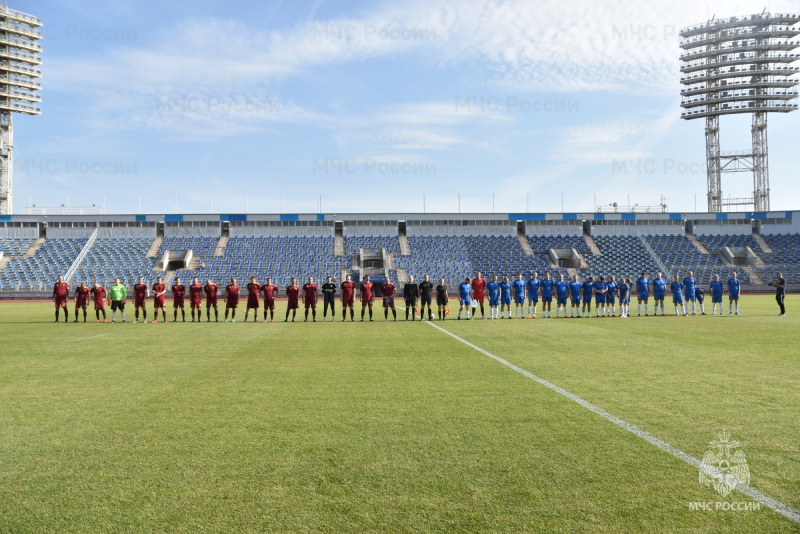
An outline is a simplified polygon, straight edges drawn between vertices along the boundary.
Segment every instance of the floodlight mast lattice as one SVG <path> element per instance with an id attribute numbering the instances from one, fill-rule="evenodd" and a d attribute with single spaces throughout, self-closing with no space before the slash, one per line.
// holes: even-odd
<path id="1" fill-rule="evenodd" d="M 755 211 L 766 211 L 770 210 L 767 129 L 767 112 L 791 112 L 798 108 L 796 101 L 798 80 L 790 77 L 800 71 L 793 63 L 800 59 L 800 55 L 793 53 L 800 45 L 794 38 L 800 34 L 800 14 L 774 14 L 765 12 L 760 14 L 711 20 L 682 30 L 680 47 L 685 51 L 681 54 L 682 118 L 688 120 L 705 118 L 708 195 L 708 212 L 721 212 L 725 206 L 752 205 Z M 752 150 L 724 153 L 720 151 L 720 116 L 744 113 L 752 113 Z M 723 199 L 721 178 L 722 173 L 751 172 L 753 176 L 753 198 Z"/>
<path id="2" fill-rule="evenodd" d="M 43 36 L 38 29 L 42 24 L 40 19 L 34 16 L 10 9 L 0 3 L 0 215 L 12 213 L 13 129 L 12 113 L 21 113 L 36 116 L 42 112 L 35 104 L 42 100 L 38 93 L 42 86 L 37 80 L 42 74 L 36 67 L 42 63 L 38 55 L 42 49 L 38 42 Z"/>

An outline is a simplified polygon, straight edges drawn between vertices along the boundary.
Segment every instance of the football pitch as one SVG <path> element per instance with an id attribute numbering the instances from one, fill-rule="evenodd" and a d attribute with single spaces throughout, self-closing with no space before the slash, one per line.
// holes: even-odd
<path id="1" fill-rule="evenodd" d="M 237 322 L 133 324 L 130 309 L 127 324 L 52 324 L 52 303 L 0 303 L 0 532 L 800 532 L 800 496 L 800 316 L 790 295 L 787 316 L 780 318 L 772 296 L 743 296 L 740 316 L 720 317 L 637 317 L 634 301 L 630 318 L 505 320 L 418 322 L 386 322 L 376 304 L 375 322 L 355 322 L 282 323 L 285 302 L 280 303 L 275 324 Z M 699 482 L 699 469 L 565 395 L 570 394 L 700 461 L 724 432 L 746 458 L 750 486 L 785 509 L 783 514 L 735 489 L 729 493 Z M 563 389 L 561 393 L 525 375 L 522 370 Z"/>

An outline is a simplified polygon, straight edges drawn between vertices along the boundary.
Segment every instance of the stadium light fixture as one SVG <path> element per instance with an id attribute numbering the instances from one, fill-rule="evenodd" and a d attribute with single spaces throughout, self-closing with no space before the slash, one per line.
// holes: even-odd
<path id="1" fill-rule="evenodd" d="M 681 31 L 681 96 L 682 118 L 686 120 L 705 118 L 706 151 L 709 212 L 721 212 L 724 206 L 752 205 L 755 211 L 770 210 L 767 133 L 767 114 L 771 112 L 790 112 L 797 109 L 797 79 L 789 77 L 800 72 L 800 68 L 792 65 L 800 56 L 794 52 L 800 45 L 794 38 L 800 35 L 800 14 L 765 13 L 720 19 L 713 18 L 704 23 L 688 27 Z M 752 149 L 725 153 L 720 151 L 720 116 L 752 113 Z M 723 200 L 721 174 L 731 172 L 751 172 L 753 176 L 753 197 Z"/>
<path id="2" fill-rule="evenodd" d="M 37 67 L 42 63 L 39 54 L 42 50 L 38 42 L 43 36 L 38 29 L 42 24 L 40 19 L 34 16 L 10 9 L 0 3 L 0 215 L 12 214 L 13 130 L 12 113 L 20 113 L 31 115 L 39 115 L 42 111 L 35 105 L 42 100 L 38 93 L 42 85 L 37 81 L 41 74 Z"/>

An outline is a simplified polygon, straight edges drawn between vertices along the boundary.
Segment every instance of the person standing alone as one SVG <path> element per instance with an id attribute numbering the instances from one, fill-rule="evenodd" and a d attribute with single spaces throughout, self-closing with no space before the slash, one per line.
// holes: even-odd
<path id="1" fill-rule="evenodd" d="M 785 316 L 785 307 L 784 303 L 785 295 L 785 287 L 786 283 L 784 278 L 781 272 L 776 272 L 776 279 L 769 283 L 768 285 L 776 288 L 776 300 L 779 306 L 780 310 L 779 316 Z"/>

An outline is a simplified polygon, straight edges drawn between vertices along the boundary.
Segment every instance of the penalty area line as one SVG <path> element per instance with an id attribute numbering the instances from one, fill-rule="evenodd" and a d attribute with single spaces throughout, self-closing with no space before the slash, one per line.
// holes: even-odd
<path id="1" fill-rule="evenodd" d="M 492 353 L 427 320 L 429 325 L 473 349 L 571 400 L 598 415 L 694 467 L 699 470 L 702 462 L 693 456 L 669 444 L 632 424 L 625 421 L 605 410 L 558 386 Z M 800 524 L 800 512 L 746 484 L 737 481 L 735 489 L 754 500 L 763 504 L 797 524 Z M 723 473 L 713 468 L 711 473 L 716 477 L 722 477 Z M 704 470 L 708 471 L 708 466 L 703 466 Z"/>

